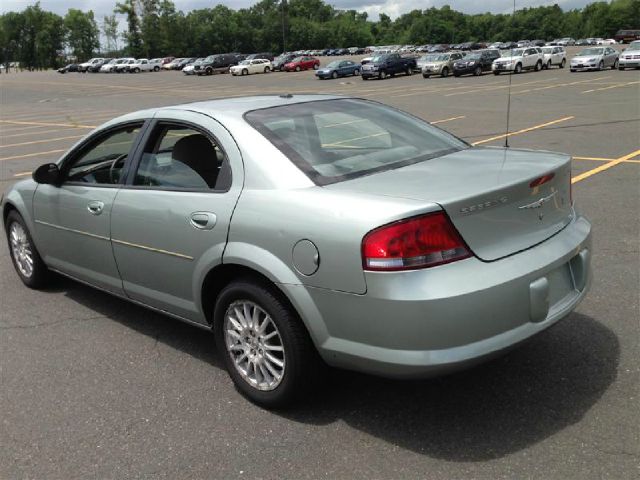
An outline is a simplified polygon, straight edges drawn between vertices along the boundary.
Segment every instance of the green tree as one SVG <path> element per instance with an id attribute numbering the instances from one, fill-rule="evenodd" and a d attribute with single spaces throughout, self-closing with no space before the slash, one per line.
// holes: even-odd
<path id="1" fill-rule="evenodd" d="M 107 50 L 110 52 L 118 50 L 118 29 L 119 23 L 115 14 L 110 16 L 104 16 L 103 21 L 102 31 L 105 37 L 107 44 Z"/>
<path id="2" fill-rule="evenodd" d="M 117 2 L 114 11 L 116 13 L 126 15 L 128 29 L 124 36 L 127 45 L 126 49 L 129 54 L 134 57 L 141 57 L 143 53 L 142 37 L 140 30 L 140 21 L 137 9 L 138 7 L 136 0 L 124 0 L 121 2 Z"/>
<path id="3" fill-rule="evenodd" d="M 66 31 L 66 40 L 69 47 L 78 60 L 85 60 L 91 57 L 100 47 L 99 36 L 99 29 L 94 17 L 93 11 L 84 12 L 77 9 L 69 9 L 64 19 L 64 24 Z"/>

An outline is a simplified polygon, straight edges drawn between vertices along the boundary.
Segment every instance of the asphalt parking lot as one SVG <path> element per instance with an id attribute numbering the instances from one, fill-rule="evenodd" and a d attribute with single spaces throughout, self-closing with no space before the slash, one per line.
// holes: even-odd
<path id="1" fill-rule="evenodd" d="M 52 288 L 39 292 L 25 289 L 14 272 L 5 242 L 0 242 L 0 375 L 2 423 L 0 430 L 0 478 L 296 478 L 559 478 L 636 478 L 640 456 L 640 310 L 640 70 L 577 73 L 555 69 L 512 76 L 510 146 L 561 151 L 573 154 L 573 198 L 594 225 L 593 289 L 573 315 L 504 357 L 455 375 L 424 381 L 392 381 L 346 372 L 334 372 L 325 389 L 308 402 L 285 412 L 265 412 L 237 394 L 221 365 L 210 334 L 60 277 Z M 319 81 L 309 72 L 235 76 L 187 77 L 178 72 L 111 75 L 44 72 L 21 72 L 0 77 L 0 187 L 2 191 L 41 164 L 53 160 L 97 125 L 120 114 L 139 109 L 221 97 L 258 94 L 337 93 L 373 99 L 404 109 L 477 145 L 503 145 L 509 75 L 424 79 L 419 75 L 363 82 L 359 77 Z"/>

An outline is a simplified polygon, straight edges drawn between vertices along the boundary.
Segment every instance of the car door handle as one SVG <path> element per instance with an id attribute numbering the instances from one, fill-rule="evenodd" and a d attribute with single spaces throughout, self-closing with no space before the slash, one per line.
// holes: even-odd
<path id="1" fill-rule="evenodd" d="M 190 222 L 191 226 L 197 229 L 204 230 L 211 230 L 215 226 L 217 219 L 216 215 L 210 212 L 193 212 L 190 217 Z"/>
<path id="2" fill-rule="evenodd" d="M 96 215 L 100 215 L 102 212 L 104 207 L 104 203 L 100 201 L 92 201 L 87 204 L 87 209 L 91 214 Z"/>

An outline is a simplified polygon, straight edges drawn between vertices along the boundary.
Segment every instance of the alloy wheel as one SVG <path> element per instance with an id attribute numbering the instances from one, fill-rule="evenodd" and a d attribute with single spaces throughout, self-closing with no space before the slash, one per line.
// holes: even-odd
<path id="1" fill-rule="evenodd" d="M 15 222 L 11 224 L 9 234 L 12 253 L 19 271 L 25 278 L 29 278 L 33 275 L 34 263 L 33 254 L 27 234 L 24 228 L 19 223 Z"/>
<path id="2" fill-rule="evenodd" d="M 262 391 L 271 391 L 278 387 L 284 377 L 286 365 L 286 359 L 283 341 L 279 331 L 271 316 L 257 304 L 249 300 L 239 300 L 230 304 L 225 314 L 223 327 L 226 348 L 235 368 L 242 378 L 252 387 Z"/>

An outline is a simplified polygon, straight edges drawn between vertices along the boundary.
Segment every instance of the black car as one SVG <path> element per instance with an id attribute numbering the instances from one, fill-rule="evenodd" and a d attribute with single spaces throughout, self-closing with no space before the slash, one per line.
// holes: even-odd
<path id="1" fill-rule="evenodd" d="M 541 47 L 546 45 L 546 43 L 544 40 L 540 39 L 535 39 L 530 42 L 530 45 L 538 47 Z"/>
<path id="2" fill-rule="evenodd" d="M 478 76 L 487 71 L 491 71 L 493 61 L 501 56 L 499 50 L 490 49 L 492 50 L 481 50 L 470 53 L 460 60 L 456 61 L 453 65 L 453 73 L 456 77 L 467 74 L 472 74 Z"/>
<path id="3" fill-rule="evenodd" d="M 281 71 L 286 63 L 288 63 L 298 56 L 299 55 L 291 54 L 283 54 L 273 59 L 272 64 L 272 70 L 276 70 Z"/>
<path id="4" fill-rule="evenodd" d="M 391 54 L 375 55 L 369 63 L 363 65 L 361 71 L 361 78 L 365 80 L 372 78 L 384 79 L 399 73 L 403 73 L 410 76 L 416 68 L 416 58 L 411 58 L 403 57 L 396 53 L 389 53 Z"/>
<path id="5" fill-rule="evenodd" d="M 437 44 L 432 46 L 428 49 L 428 53 L 443 53 L 448 51 L 449 49 L 449 45 L 443 44 Z"/>
<path id="6" fill-rule="evenodd" d="M 72 63 L 58 69 L 58 73 L 64 74 L 68 72 L 78 72 L 78 64 L 76 63 Z"/>

